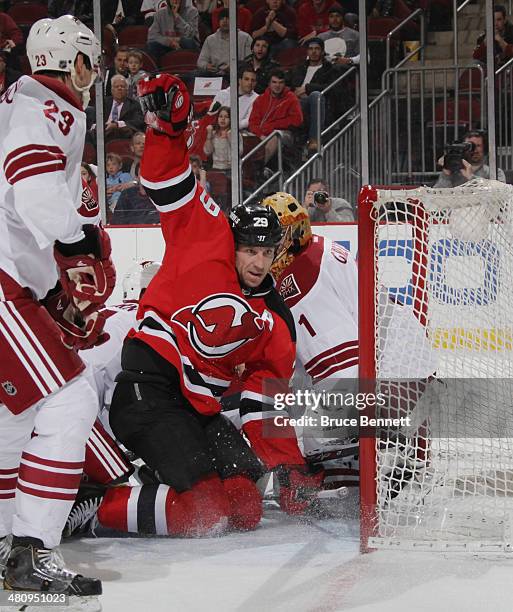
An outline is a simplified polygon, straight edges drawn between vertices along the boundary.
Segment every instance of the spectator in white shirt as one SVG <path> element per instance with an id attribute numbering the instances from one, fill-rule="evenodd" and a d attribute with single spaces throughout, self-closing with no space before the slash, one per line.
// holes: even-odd
<path id="1" fill-rule="evenodd" d="M 248 130 L 249 119 L 254 102 L 259 96 L 254 90 L 257 81 L 256 72 L 252 69 L 245 66 L 240 74 L 238 81 L 239 89 L 239 130 Z M 216 105 L 223 106 L 230 106 L 230 87 L 220 91 L 215 97 L 211 106 L 211 110 L 216 110 Z"/>

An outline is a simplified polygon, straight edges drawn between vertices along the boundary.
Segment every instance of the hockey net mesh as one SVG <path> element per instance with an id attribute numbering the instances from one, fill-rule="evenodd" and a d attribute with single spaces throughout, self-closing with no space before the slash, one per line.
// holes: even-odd
<path id="1" fill-rule="evenodd" d="M 377 503 L 373 545 L 427 547 L 497 547 L 508 550 L 513 542 L 513 187 L 496 181 L 475 180 L 455 189 L 380 190 L 371 210 L 374 222 L 375 354 L 377 389 L 387 399 L 376 415 L 387 418 L 408 417 L 399 425 L 382 428 L 376 437 L 377 477 Z"/>

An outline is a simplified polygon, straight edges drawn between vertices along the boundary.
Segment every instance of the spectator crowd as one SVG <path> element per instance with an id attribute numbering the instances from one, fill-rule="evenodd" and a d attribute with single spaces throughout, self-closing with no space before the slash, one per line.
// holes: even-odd
<path id="1" fill-rule="evenodd" d="M 138 181 L 138 167 L 144 145 L 144 120 L 137 98 L 137 83 L 148 74 L 163 70 L 179 74 L 193 93 L 197 77 L 218 79 L 213 99 L 197 98 L 192 150 L 209 187 L 229 190 L 231 159 L 231 125 L 229 69 L 230 57 L 228 0 L 104 0 L 101 5 L 107 66 L 104 82 L 104 119 L 108 172 L 107 189 L 109 222 L 128 223 L 130 202 L 138 212 L 134 218 L 156 222 L 148 199 Z M 352 107 L 355 100 L 355 67 L 360 63 L 359 36 L 356 25 L 358 4 L 349 0 L 251 0 L 237 3 L 238 33 L 238 125 L 241 135 L 240 150 L 243 155 L 262 142 L 262 156 L 256 156 L 249 189 L 277 169 L 277 149 L 282 146 L 285 169 L 290 171 L 320 149 L 323 130 Z M 17 3 L 3 0 L 0 15 L 0 94 L 24 71 L 24 31 L 11 16 Z M 57 17 L 63 14 L 73 14 L 89 26 L 93 25 L 92 2 L 85 0 L 50 0 L 41 3 L 41 16 Z M 84 173 L 94 182 L 97 129 L 95 100 L 86 109 L 88 129 Z M 496 7 L 496 54 L 504 58 L 513 54 L 513 35 L 501 7 Z M 399 0 L 392 4 L 381 1 L 367 3 L 368 14 L 377 17 L 395 17 L 394 11 L 399 9 L 402 18 L 416 3 Z M 318 216 L 331 220 L 339 218 L 336 198 L 329 198 L 326 206 L 308 203 L 308 188 L 305 203 Z M 481 39 L 475 54 L 483 54 L 483 43 Z"/>

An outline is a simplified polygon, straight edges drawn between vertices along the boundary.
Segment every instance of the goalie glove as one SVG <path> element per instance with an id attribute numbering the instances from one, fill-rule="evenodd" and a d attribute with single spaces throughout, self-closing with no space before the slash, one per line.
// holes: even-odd
<path id="1" fill-rule="evenodd" d="M 280 506 L 283 511 L 289 514 L 303 514 L 315 499 L 321 488 L 324 476 L 324 472 L 321 469 L 314 472 L 308 467 L 303 465 L 293 466 L 279 465 L 275 471 L 280 486 L 279 499 Z"/>
<path id="2" fill-rule="evenodd" d="M 68 295 L 61 288 L 56 292 L 52 291 L 42 302 L 44 306 L 59 328 L 61 333 L 61 339 L 64 345 L 68 348 L 78 350 L 84 350 L 104 343 L 110 338 L 109 334 L 103 331 L 106 318 L 102 312 L 95 312 L 90 315 L 84 317 L 76 308 L 71 301 Z"/>
<path id="3" fill-rule="evenodd" d="M 86 318 L 104 304 L 114 289 L 116 277 L 114 266 L 110 257 L 111 253 L 110 239 L 107 233 L 103 228 L 93 225 L 83 225 L 83 230 L 85 237 L 79 242 L 68 244 L 56 241 L 54 249 L 54 256 L 60 271 L 60 281 L 63 289 L 70 298 L 77 309 L 81 312 L 82 316 Z"/>
<path id="4" fill-rule="evenodd" d="M 192 106 L 189 93 L 183 82 L 178 78 L 169 74 L 160 74 L 154 77 L 146 77 L 138 82 L 138 92 L 139 100 L 147 125 L 157 131 L 175 137 L 183 133 L 192 119 Z"/>

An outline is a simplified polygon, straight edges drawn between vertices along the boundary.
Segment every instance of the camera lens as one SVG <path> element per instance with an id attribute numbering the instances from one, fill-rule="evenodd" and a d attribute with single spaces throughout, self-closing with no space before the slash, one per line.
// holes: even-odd
<path id="1" fill-rule="evenodd" d="M 319 204 L 324 205 L 327 201 L 329 196 L 327 192 L 321 191 L 315 191 L 313 195 L 313 199 L 315 204 Z"/>

